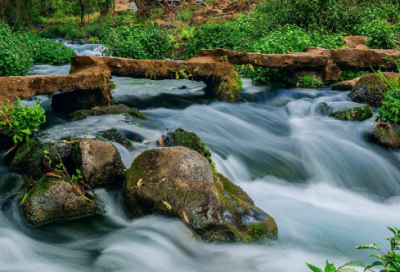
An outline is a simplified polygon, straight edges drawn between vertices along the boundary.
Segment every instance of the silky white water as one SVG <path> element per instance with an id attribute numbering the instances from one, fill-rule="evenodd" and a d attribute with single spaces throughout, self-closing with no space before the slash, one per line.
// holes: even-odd
<path id="1" fill-rule="evenodd" d="M 253 199 L 257 205 L 275 218 L 279 229 L 279 238 L 275 241 L 266 240 L 253 244 L 210 244 L 193 238 L 182 221 L 157 215 L 131 220 L 125 212 L 118 191 L 97 190 L 107 207 L 107 215 L 51 224 L 38 228 L 28 228 L 19 214 L 19 201 L 15 198 L 0 201 L 0 271 L 214 271 L 310 271 L 304 262 L 323 267 L 326 259 L 339 265 L 351 260 L 369 260 L 365 256 L 372 252 L 355 250 L 353 246 L 366 242 L 375 242 L 387 250 L 387 243 L 380 239 L 391 235 L 385 226 L 400 226 L 400 187 L 400 152 L 389 151 L 369 142 L 364 135 L 374 126 L 373 118 L 360 122 L 339 121 L 319 114 L 320 101 L 333 107 L 351 103 L 347 93 L 325 89 L 275 89 L 265 86 L 254 86 L 249 79 L 244 79 L 244 95 L 246 102 L 231 104 L 218 102 L 205 96 L 202 83 L 183 80 L 156 81 L 114 77 L 117 88 L 113 94 L 116 102 L 139 108 L 150 120 L 138 120 L 142 127 L 123 115 L 94 117 L 72 122 L 66 115 L 54 112 L 47 97 L 38 97 L 49 116 L 39 135 L 47 140 L 56 140 L 67 135 L 82 136 L 91 131 L 91 137 L 110 128 L 117 128 L 135 142 L 135 150 L 130 151 L 117 144 L 126 167 L 143 151 L 156 146 L 156 141 L 165 129 L 173 130 L 179 127 L 197 133 L 211 151 L 218 170 L 244 189 Z M 33 69 L 32 74 L 67 74 L 70 65 L 55 67 L 41 64 Z M 97 55 L 99 46 L 70 45 L 77 53 Z M 3 156 L 0 160 L 0 176 L 9 173 Z M 179 89 L 183 84 L 189 88 Z"/>

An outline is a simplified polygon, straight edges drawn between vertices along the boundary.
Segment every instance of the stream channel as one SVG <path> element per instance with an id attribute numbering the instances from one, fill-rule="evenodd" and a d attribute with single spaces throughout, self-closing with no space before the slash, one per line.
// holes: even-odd
<path id="1" fill-rule="evenodd" d="M 22 102 L 29 105 L 34 100 L 40 100 L 47 115 L 47 121 L 38 135 L 48 140 L 57 140 L 65 136 L 83 137 L 87 132 L 91 132 L 89 138 L 110 128 L 118 128 L 132 140 L 136 139 L 134 151 L 130 151 L 116 143 L 127 169 L 138 154 L 147 149 L 156 147 L 156 141 L 165 129 L 173 130 L 180 127 L 197 133 L 211 151 L 218 170 L 244 189 L 253 199 L 256 205 L 275 218 L 279 229 L 279 237 L 276 241 L 267 240 L 252 244 L 212 244 L 193 239 L 181 220 L 154 215 L 132 220 L 125 214 L 118 191 L 95 190 L 106 205 L 107 215 L 51 224 L 38 228 L 29 228 L 20 215 L 18 198 L 0 199 L 0 271 L 49 271 L 53 272 L 90 271 L 96 272 L 109 271 L 193 271 L 216 272 L 291 271 L 302 272 L 310 271 L 305 262 L 321 267 L 327 258 L 339 266 L 350 260 L 361 260 L 373 263 L 365 256 L 372 251 L 354 249 L 355 245 L 372 241 L 387 249 L 389 244 L 381 239 L 392 235 L 386 228 L 400 225 L 400 152 L 388 151 L 366 140 L 365 134 L 374 127 L 374 117 L 364 121 L 340 121 L 319 113 L 320 102 L 326 102 L 330 107 L 352 104 L 347 92 L 324 89 L 280 89 L 252 84 L 251 79 L 243 79 L 245 102 L 231 104 L 219 102 L 206 96 L 203 91 L 204 83 L 185 80 L 155 80 L 113 77 L 116 87 L 113 94 L 115 101 L 141 110 L 150 120 L 138 120 L 141 126 L 122 115 L 92 117 L 74 122 L 65 115 L 53 112 L 48 96 L 40 96 Z M 58 66 L 36 65 L 29 74 L 52 75 L 68 74 L 71 65 Z M 100 45 L 82 44 L 71 44 L 63 41 L 79 55 L 100 55 Z M 7 160 L 3 155 L 0 159 L 0 176 L 11 174 L 6 166 Z"/>

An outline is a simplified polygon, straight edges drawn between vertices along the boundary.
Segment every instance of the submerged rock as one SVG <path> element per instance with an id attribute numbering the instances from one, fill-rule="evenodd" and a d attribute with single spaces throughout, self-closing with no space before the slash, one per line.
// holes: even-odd
<path id="1" fill-rule="evenodd" d="M 133 147 L 132 142 L 122 133 L 118 130 L 114 128 L 108 130 L 103 132 L 101 135 L 104 138 L 110 141 L 118 143 L 127 148 L 129 148 Z"/>
<path id="2" fill-rule="evenodd" d="M 395 150 L 396 149 L 400 149 L 400 128 L 396 125 L 390 125 L 386 123 L 380 123 L 376 124 L 373 130 L 369 134 L 370 140 L 371 140 L 386 148 Z"/>
<path id="3" fill-rule="evenodd" d="M 28 180 L 23 178 L 21 175 L 15 174 L 7 174 L 9 175 L 4 175 L 0 180 L 0 198 L 3 197 L 10 197 L 10 196 L 19 192 L 25 188 L 26 188 L 28 184 Z"/>
<path id="4" fill-rule="evenodd" d="M 210 165 L 206 159 L 198 153 L 185 147 L 173 147 L 148 150 L 139 155 L 133 162 L 127 173 L 124 188 L 124 201 L 129 212 L 136 217 L 158 212 L 177 217 L 181 217 L 183 221 L 191 225 L 206 241 L 238 241 L 251 242 L 266 237 L 273 237 L 277 235 L 278 230 L 274 219 L 257 207 L 248 195 L 239 187 L 220 174 L 213 172 Z"/>
<path id="5" fill-rule="evenodd" d="M 373 116 L 373 114 L 372 110 L 370 106 L 366 104 L 363 104 L 365 105 L 361 105 L 352 107 L 345 107 L 334 109 L 331 114 L 331 116 L 337 119 L 342 120 L 357 120 L 361 121 L 369 118 Z"/>
<path id="6" fill-rule="evenodd" d="M 122 183 L 124 178 L 124 172 L 125 168 L 124 166 L 117 148 L 110 143 L 88 139 L 84 139 L 80 141 L 79 146 L 81 153 L 81 166 L 82 172 L 87 184 L 88 184 L 93 188 L 104 187 L 108 187 Z"/>
<path id="7" fill-rule="evenodd" d="M 326 116 L 330 114 L 332 110 L 328 105 L 326 102 L 319 102 L 315 107 L 314 112 L 319 115 Z"/>
<path id="8" fill-rule="evenodd" d="M 148 119 L 145 115 L 138 110 L 134 108 L 130 108 L 127 106 L 122 104 L 118 104 L 120 105 L 108 106 L 90 110 L 79 110 L 71 114 L 71 118 L 72 117 L 76 120 L 81 120 L 91 116 L 115 115 L 122 114 L 142 119 Z"/>
<path id="9" fill-rule="evenodd" d="M 22 212 L 29 226 L 37 227 L 52 222 L 62 220 L 67 220 L 90 216 L 97 214 L 103 214 L 105 211 L 102 206 L 95 202 L 84 198 L 83 196 L 79 194 L 70 182 L 62 179 L 44 176 L 38 181 L 36 183 L 28 193 L 26 199 L 22 205 Z"/>
<path id="10" fill-rule="evenodd" d="M 181 128 L 179 128 L 174 131 L 165 133 L 162 137 L 165 147 L 182 146 L 189 148 L 196 151 L 202 155 L 212 164 L 211 153 L 209 150 L 204 144 L 200 138 L 193 132 L 189 132 Z"/>
<path id="11" fill-rule="evenodd" d="M 380 78 L 376 74 L 372 73 L 372 74 L 365 75 L 361 77 L 352 89 L 349 95 L 353 101 L 360 103 L 366 103 L 374 107 L 380 107 L 383 99 L 383 95 L 382 92 L 386 92 L 387 90 L 386 86 L 381 82 Z M 387 79 L 395 81 L 400 82 L 400 74 L 391 72 L 384 72 L 382 73 Z"/>

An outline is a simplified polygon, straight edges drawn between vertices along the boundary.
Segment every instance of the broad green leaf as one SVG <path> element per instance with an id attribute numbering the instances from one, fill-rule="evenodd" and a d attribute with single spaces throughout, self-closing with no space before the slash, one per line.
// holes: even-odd
<path id="1" fill-rule="evenodd" d="M 365 267 L 366 266 L 363 262 L 359 261 L 350 261 L 340 267 L 351 266 Z"/>

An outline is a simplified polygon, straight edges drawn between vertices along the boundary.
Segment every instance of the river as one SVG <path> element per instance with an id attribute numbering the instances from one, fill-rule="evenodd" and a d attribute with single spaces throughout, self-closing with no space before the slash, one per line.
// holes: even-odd
<path id="1" fill-rule="evenodd" d="M 113 77 L 116 87 L 114 92 L 115 102 L 138 108 L 151 119 L 144 121 L 139 119 L 140 126 L 123 116 L 92 117 L 79 121 L 72 121 L 65 115 L 53 112 L 48 97 L 40 96 L 34 98 L 42 101 L 49 119 L 42 128 L 40 136 L 49 140 L 56 140 L 66 135 L 82 136 L 89 132 L 91 137 L 109 128 L 121 129 L 130 139 L 140 138 L 132 152 L 117 144 L 126 167 L 144 150 L 155 147 L 155 142 L 165 129 L 173 130 L 179 127 L 195 132 L 210 149 L 218 170 L 244 189 L 253 199 L 257 205 L 275 218 L 279 229 L 279 238 L 274 241 L 267 240 L 252 244 L 213 244 L 195 240 L 188 234 L 182 221 L 154 215 L 131 221 L 124 211 L 118 191 L 96 190 L 107 207 L 107 215 L 51 224 L 38 228 L 27 227 L 19 213 L 19 201 L 15 198 L 5 201 L 0 198 L 0 271 L 50 271 L 54 272 L 69 271 L 211 271 L 249 272 L 256 271 L 310 271 L 304 262 L 323 267 L 326 259 L 339 265 L 351 260 L 370 261 L 365 257 L 370 251 L 355 250 L 353 246 L 367 242 L 374 242 L 387 249 L 387 242 L 380 239 L 392 235 L 384 226 L 400 226 L 400 170 L 400 153 L 386 150 L 366 140 L 365 135 L 374 125 L 373 118 L 360 122 L 341 121 L 319 114 L 319 103 L 324 102 L 333 107 L 351 103 L 347 92 L 334 91 L 329 88 L 319 89 L 282 89 L 253 85 L 250 79 L 243 79 L 245 102 L 232 104 L 218 102 L 205 96 L 202 83 L 185 80 L 152 81 L 145 79 Z M 67 74 L 70 66 L 37 65 L 30 74 Z M 99 45 L 65 44 L 81 55 L 100 55 Z M 0 157 L 0 175 L 10 174 L 5 166 L 8 158 Z M 183 84 L 189 88 L 180 89 Z"/>

